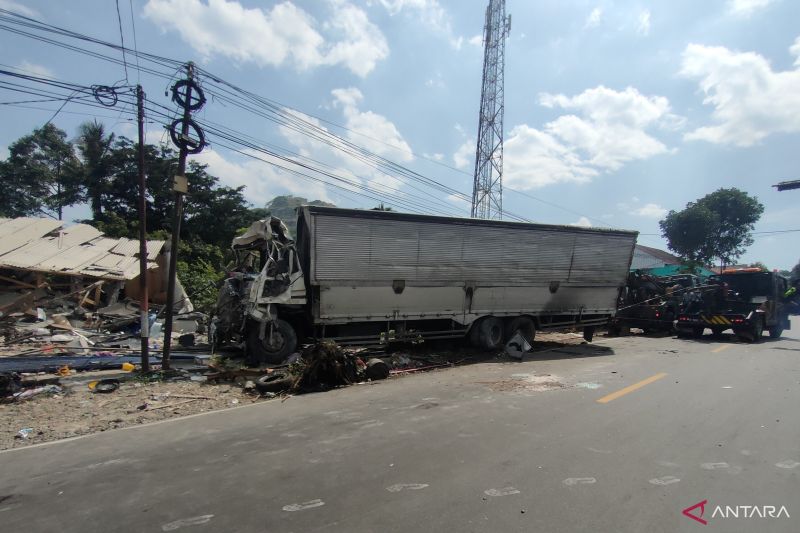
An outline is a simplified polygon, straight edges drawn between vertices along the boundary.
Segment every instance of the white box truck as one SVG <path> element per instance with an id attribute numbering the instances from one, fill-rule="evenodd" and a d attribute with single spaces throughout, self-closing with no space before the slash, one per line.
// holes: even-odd
<path id="1" fill-rule="evenodd" d="M 531 343 L 536 330 L 582 327 L 589 338 L 595 326 L 605 324 L 616 310 L 620 288 L 624 286 L 638 232 L 629 231 L 406 214 L 384 211 L 305 206 L 298 208 L 297 239 L 293 241 L 285 224 L 275 218 L 254 223 L 246 234 L 233 240 L 238 264 L 225 281 L 211 327 L 214 344 L 243 343 L 252 362 L 281 362 L 305 340 L 333 339 L 342 344 L 364 344 L 467 336 L 473 344 L 489 351 L 498 348 L 517 331 Z"/>

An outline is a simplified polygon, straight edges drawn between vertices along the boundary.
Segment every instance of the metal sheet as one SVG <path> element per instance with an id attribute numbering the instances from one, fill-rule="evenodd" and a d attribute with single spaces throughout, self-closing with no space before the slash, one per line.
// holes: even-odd
<path id="1" fill-rule="evenodd" d="M 635 237 L 633 233 L 568 231 L 561 227 L 551 229 L 542 225 L 523 225 L 496 227 L 484 224 L 437 222 L 430 220 L 367 220 L 351 217 L 314 213 L 315 249 L 314 282 L 332 284 L 354 280 L 371 282 L 401 279 L 409 283 L 419 282 L 490 281 L 507 283 L 547 284 L 553 281 L 565 283 L 586 283 L 616 286 L 624 282 Z"/>
<path id="2" fill-rule="evenodd" d="M 105 237 L 94 227 L 82 223 L 56 231 L 62 226 L 62 222 L 45 219 L 20 218 L 16 219 L 0 219 L 0 250 L 7 250 L 0 254 L 0 266 L 43 272 L 49 272 L 70 275 L 83 275 L 107 279 L 134 279 L 139 275 L 138 241 L 129 239 L 116 239 Z M 148 241 L 148 269 L 158 268 L 155 261 L 165 245 L 163 240 Z"/>
<path id="3" fill-rule="evenodd" d="M 48 219 L 19 218 L 3 224 L 2 228 L 6 232 L 5 235 L 0 235 L 0 264 L 2 264 L 2 258 L 1 256 L 43 236 L 62 226 L 62 222 Z"/>
<path id="4" fill-rule="evenodd" d="M 62 231 L 59 238 L 59 247 L 67 247 L 86 243 L 103 235 L 99 230 L 89 225 L 83 224 L 78 224 L 66 227 Z"/>
<path id="5" fill-rule="evenodd" d="M 147 240 L 147 257 L 149 261 L 155 261 L 164 248 L 165 241 L 157 240 Z"/>
<path id="6" fill-rule="evenodd" d="M 139 241 L 130 239 L 121 238 L 116 246 L 111 249 L 112 253 L 124 256 L 128 256 L 128 257 L 136 255 L 139 253 Z"/>

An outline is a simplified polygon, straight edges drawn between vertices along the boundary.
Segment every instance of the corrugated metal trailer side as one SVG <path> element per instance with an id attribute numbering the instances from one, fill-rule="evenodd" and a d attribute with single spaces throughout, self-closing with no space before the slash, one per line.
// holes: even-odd
<path id="1" fill-rule="evenodd" d="M 300 211 L 299 241 L 308 259 L 306 269 L 310 286 L 318 288 L 318 295 L 313 305 L 314 318 L 320 323 L 337 324 L 355 321 L 408 320 L 439 318 L 449 318 L 466 325 L 479 316 L 614 314 L 619 287 L 624 284 L 632 256 L 637 232 L 425 216 L 379 211 L 366 211 L 306 206 Z"/>

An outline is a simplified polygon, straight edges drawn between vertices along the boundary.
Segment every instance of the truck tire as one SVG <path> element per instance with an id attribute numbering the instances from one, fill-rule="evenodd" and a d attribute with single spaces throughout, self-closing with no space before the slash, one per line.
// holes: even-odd
<path id="1" fill-rule="evenodd" d="M 484 317 L 477 325 L 478 329 L 477 331 L 478 347 L 487 351 L 491 351 L 499 349 L 503 344 L 504 332 L 503 323 L 499 318 L 493 317 Z"/>
<path id="2" fill-rule="evenodd" d="M 252 360 L 256 360 L 262 364 L 277 364 L 281 363 L 291 354 L 295 351 L 297 344 L 297 335 L 293 327 L 287 322 L 281 319 L 276 319 L 273 326 L 273 335 L 271 340 L 269 333 L 270 324 L 267 324 L 264 340 L 260 339 L 260 325 L 256 323 L 251 324 L 247 336 L 247 348 L 249 356 Z"/>
<path id="3" fill-rule="evenodd" d="M 770 338 L 775 339 L 779 339 L 781 336 L 784 330 L 782 324 L 777 324 L 771 327 L 768 330 Z"/>
<path id="4" fill-rule="evenodd" d="M 505 333 L 505 338 L 508 340 L 512 338 L 518 331 L 528 343 L 532 345 L 535 337 L 535 324 L 532 318 L 521 316 L 512 319 L 506 324 Z"/>
<path id="5" fill-rule="evenodd" d="M 705 328 L 701 326 L 697 326 L 692 328 L 692 336 L 696 338 L 700 338 L 703 336 Z"/>
<path id="6" fill-rule="evenodd" d="M 764 326 L 763 320 L 757 318 L 753 323 L 751 331 L 753 338 L 752 342 L 755 343 L 761 342 L 763 334 Z"/>
<path id="7" fill-rule="evenodd" d="M 261 394 L 268 393 L 279 393 L 290 389 L 294 385 L 295 379 L 294 377 L 287 373 L 279 372 L 275 372 L 258 378 L 258 379 L 255 383 L 256 390 Z"/>

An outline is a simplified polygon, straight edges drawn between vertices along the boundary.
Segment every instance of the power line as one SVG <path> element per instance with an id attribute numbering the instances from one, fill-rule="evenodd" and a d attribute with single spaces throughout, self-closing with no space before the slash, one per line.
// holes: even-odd
<path id="1" fill-rule="evenodd" d="M 135 21 L 135 17 L 132 2 L 133 4 L 133 0 L 129 0 L 130 13 L 131 19 L 131 23 L 133 32 L 134 48 L 135 52 L 135 57 L 137 68 L 137 83 L 140 79 L 140 69 L 138 47 L 136 30 Z"/>
<path id="2" fill-rule="evenodd" d="M 129 83 L 128 79 L 127 60 L 126 62 L 124 39 L 120 10 L 119 4 L 119 0 L 115 0 L 118 19 L 119 29 L 121 45 L 122 54 L 124 70 L 125 74 L 125 79 L 126 83 Z"/>

